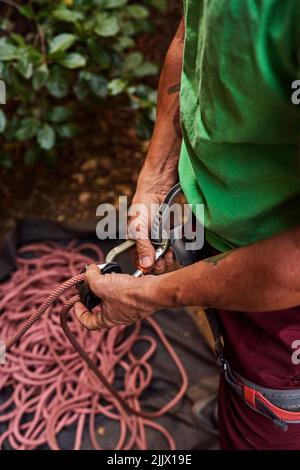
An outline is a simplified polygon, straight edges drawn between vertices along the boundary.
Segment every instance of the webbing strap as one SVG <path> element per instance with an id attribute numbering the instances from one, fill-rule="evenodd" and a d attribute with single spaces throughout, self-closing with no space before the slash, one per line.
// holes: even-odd
<path id="1" fill-rule="evenodd" d="M 212 333 L 214 341 L 214 347 L 218 365 L 223 369 L 224 357 L 224 348 L 221 330 L 221 326 L 219 321 L 217 312 L 213 309 L 209 308 L 205 308 L 204 311 Z"/>

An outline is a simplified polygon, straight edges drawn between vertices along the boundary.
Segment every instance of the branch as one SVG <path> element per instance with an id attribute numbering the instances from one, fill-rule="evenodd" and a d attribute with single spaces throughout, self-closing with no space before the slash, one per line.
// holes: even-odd
<path id="1" fill-rule="evenodd" d="M 11 7 L 13 7 L 19 9 L 20 5 L 16 2 L 12 0 L 0 0 L 0 2 L 4 3 Z"/>

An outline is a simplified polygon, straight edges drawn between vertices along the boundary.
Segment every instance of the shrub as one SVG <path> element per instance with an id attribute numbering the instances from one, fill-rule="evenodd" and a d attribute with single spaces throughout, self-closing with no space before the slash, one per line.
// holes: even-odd
<path id="1" fill-rule="evenodd" d="M 77 116 L 84 107 L 90 107 L 110 97 L 121 95 L 127 96 L 131 107 L 142 111 L 144 116 L 153 117 L 156 94 L 150 87 L 144 84 L 146 77 L 157 74 L 157 66 L 145 59 L 142 53 L 136 50 L 136 36 L 145 32 L 151 32 L 153 28 L 150 18 L 152 8 L 165 9 L 167 0 L 139 0 L 138 3 L 130 0 L 35 0 L 19 3 L 15 0 L 3 0 L 0 24 L 0 78 L 5 82 L 7 89 L 7 104 L 0 109 L 0 134 L 2 143 L 0 153 L 0 160 L 3 166 L 11 166 L 12 160 L 6 149 L 14 142 L 19 142 L 26 163 L 32 163 L 42 155 L 50 158 L 54 156 L 58 146 L 78 133 Z"/>

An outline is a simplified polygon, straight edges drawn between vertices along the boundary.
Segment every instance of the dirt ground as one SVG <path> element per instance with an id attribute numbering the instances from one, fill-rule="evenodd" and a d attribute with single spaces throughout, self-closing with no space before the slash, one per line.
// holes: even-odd
<path id="1" fill-rule="evenodd" d="M 9 230 L 14 228 L 17 221 L 26 218 L 47 219 L 75 225 L 94 218 L 97 206 L 102 202 L 116 203 L 119 195 L 132 196 L 141 166 L 149 143 L 138 138 L 133 123 L 134 119 L 128 107 L 122 104 L 113 106 L 104 103 L 100 105 L 96 116 L 90 116 L 88 122 L 82 121 L 83 133 L 73 140 L 67 148 L 63 149 L 56 165 L 51 166 L 44 162 L 39 162 L 32 166 L 16 165 L 10 170 L 0 170 L 0 241 Z M 163 58 L 180 19 L 181 9 L 177 2 L 172 5 L 167 13 L 156 15 L 156 33 L 152 36 L 147 35 L 139 39 L 139 46 L 148 58 L 162 64 Z M 158 85 L 156 80 L 153 85 Z"/>

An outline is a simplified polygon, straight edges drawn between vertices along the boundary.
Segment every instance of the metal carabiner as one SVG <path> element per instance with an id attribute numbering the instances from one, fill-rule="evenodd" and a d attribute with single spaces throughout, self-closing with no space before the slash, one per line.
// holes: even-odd
<path id="1" fill-rule="evenodd" d="M 135 240 L 126 240 L 125 242 L 118 246 L 114 248 L 107 254 L 106 259 L 104 264 L 97 265 L 101 274 L 109 274 L 113 273 L 122 274 L 122 269 L 118 262 L 113 261 L 119 256 L 131 248 L 135 246 L 136 242 Z M 81 303 L 83 303 L 89 310 L 93 310 L 97 306 L 101 304 L 101 299 L 94 294 L 91 290 L 87 282 L 83 281 L 83 282 L 79 284 L 77 288 Z M 163 244 L 159 246 L 156 250 L 155 260 L 158 260 L 167 250 L 169 246 L 169 241 L 170 240 L 166 239 Z M 133 277 L 139 278 L 144 275 L 144 271 L 142 269 L 138 269 L 133 273 Z"/>
<path id="2" fill-rule="evenodd" d="M 179 184 L 176 184 L 167 195 L 163 203 L 160 207 L 157 215 L 154 220 L 155 232 L 157 235 L 157 239 L 151 241 L 156 248 L 155 254 L 155 262 L 164 255 L 170 246 L 170 237 L 163 228 L 163 225 L 168 209 L 175 198 L 180 192 L 181 188 Z M 114 248 L 107 254 L 104 264 L 97 265 L 101 274 L 105 274 L 118 273 L 118 274 L 122 273 L 121 266 L 114 260 L 122 254 L 136 245 L 136 240 L 128 239 L 125 242 Z M 80 301 L 90 310 L 92 310 L 103 302 L 91 290 L 87 282 L 84 281 L 78 285 L 78 293 L 80 297 Z M 133 273 L 133 277 L 137 278 L 142 276 L 146 273 L 140 268 Z"/>
<path id="3" fill-rule="evenodd" d="M 156 261 L 162 257 L 167 251 L 170 245 L 170 240 L 165 231 L 163 231 L 162 234 L 162 238 L 160 242 L 155 242 L 155 245 L 159 247 L 156 248 L 155 255 L 155 261 Z M 137 278 L 142 276 L 146 273 L 140 268 L 133 273 L 133 277 Z"/>

